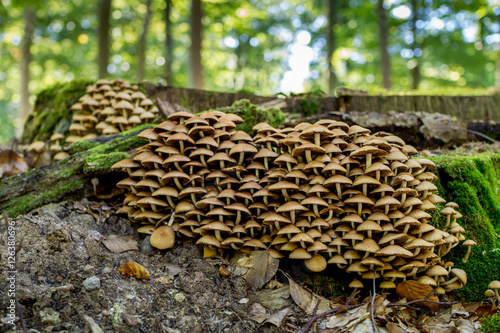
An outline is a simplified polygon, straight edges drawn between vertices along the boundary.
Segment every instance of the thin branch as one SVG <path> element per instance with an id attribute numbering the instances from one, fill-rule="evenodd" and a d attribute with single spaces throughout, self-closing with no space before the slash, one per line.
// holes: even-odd
<path id="1" fill-rule="evenodd" d="M 373 276 L 372 281 L 373 279 L 373 286 L 372 284 L 373 291 L 371 297 L 371 302 L 370 313 L 372 324 L 373 331 L 376 332 L 378 331 L 375 321 L 375 317 L 374 314 L 375 310 L 374 309 L 375 305 L 376 289 L 375 277 L 375 273 L 373 270 Z"/>

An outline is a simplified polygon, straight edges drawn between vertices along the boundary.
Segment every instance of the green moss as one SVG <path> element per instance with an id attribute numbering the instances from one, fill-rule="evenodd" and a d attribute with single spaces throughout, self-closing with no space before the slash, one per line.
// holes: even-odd
<path id="1" fill-rule="evenodd" d="M 500 332 L 500 312 L 497 312 L 497 313 L 486 318 L 483 322 L 481 329 L 484 333 L 496 333 Z"/>
<path id="2" fill-rule="evenodd" d="M 130 158 L 129 154 L 122 152 L 110 152 L 112 153 L 98 154 L 93 154 L 89 156 L 85 159 L 84 172 L 92 172 L 97 173 L 103 170 L 110 169 L 112 165 L 126 158 Z"/>
<path id="3" fill-rule="evenodd" d="M 56 200 L 62 197 L 67 197 L 79 189 L 83 188 L 83 183 L 80 181 L 76 181 L 70 182 L 64 181 L 58 183 L 49 191 L 39 195 L 31 194 L 10 200 L 4 210 L 8 217 L 9 216 L 14 217 L 55 201 Z"/>
<path id="4" fill-rule="evenodd" d="M 317 113 L 319 109 L 319 105 L 317 101 L 313 99 L 309 99 L 305 98 L 300 101 L 300 103 L 301 107 L 305 116 L 308 117 L 313 115 Z"/>
<path id="5" fill-rule="evenodd" d="M 466 238 L 474 239 L 478 245 L 473 248 L 472 254 L 466 264 L 461 261 L 467 250 L 460 245 L 454 248 L 444 259 L 455 263 L 455 267 L 463 269 L 467 272 L 468 282 L 466 286 L 455 293 L 458 297 L 466 301 L 479 301 L 483 299 L 483 294 L 490 281 L 500 279 L 500 239 L 496 233 L 500 230 L 500 206 L 499 185 L 497 176 L 500 172 L 500 154 L 491 152 L 469 156 L 443 156 L 431 158 L 438 165 L 437 173 L 440 179 L 435 183 L 438 188 L 438 194 L 448 201 L 453 201 L 460 205 L 459 210 L 464 217 L 457 222 L 466 230 Z M 432 223 L 437 227 L 443 227 L 446 219 L 438 213 L 445 206 L 437 205 L 438 209 L 433 212 Z"/>
<path id="6" fill-rule="evenodd" d="M 32 142 L 38 140 L 48 140 L 51 135 L 55 132 L 65 133 L 68 130 L 71 120 L 72 111 L 70 111 L 70 107 L 77 102 L 80 97 L 84 95 L 86 86 L 92 83 L 84 80 L 75 80 L 75 81 L 56 84 L 51 87 L 44 90 L 38 94 L 33 110 L 29 115 L 25 125 L 21 141 L 25 143 Z"/>
<path id="7" fill-rule="evenodd" d="M 278 108 L 260 109 L 257 105 L 253 104 L 247 99 L 242 99 L 235 102 L 229 107 L 224 107 L 216 109 L 227 113 L 232 113 L 241 117 L 245 121 L 236 127 L 236 130 L 240 130 L 253 135 L 253 126 L 259 123 L 267 123 L 274 127 L 278 127 L 285 119 L 285 116 L 282 111 Z M 212 110 L 207 110 L 207 112 Z"/>

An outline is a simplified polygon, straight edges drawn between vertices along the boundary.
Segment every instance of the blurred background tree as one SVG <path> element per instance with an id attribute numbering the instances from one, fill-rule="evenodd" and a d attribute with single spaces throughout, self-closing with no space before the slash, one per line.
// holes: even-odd
<path id="1" fill-rule="evenodd" d="M 134 82 L 140 81 L 221 91 L 241 91 L 266 95 L 278 93 L 321 92 L 333 94 L 336 88 L 342 86 L 378 93 L 388 89 L 397 92 L 418 89 L 417 93 L 486 93 L 488 87 L 500 87 L 500 4 L 498 0 L 369 0 L 319 0 L 307 1 L 289 0 L 280 2 L 261 0 L 223 2 L 218 0 L 101 0 L 90 3 L 82 0 L 64 2 L 53 0 L 0 0 L 0 142 L 10 138 L 22 124 L 21 116 L 33 103 L 35 93 L 55 83 L 81 79 L 94 80 L 99 77 L 120 78 Z"/>

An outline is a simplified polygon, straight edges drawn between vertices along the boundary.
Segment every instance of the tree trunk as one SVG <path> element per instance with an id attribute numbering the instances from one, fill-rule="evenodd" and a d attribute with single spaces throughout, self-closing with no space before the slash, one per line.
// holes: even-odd
<path id="1" fill-rule="evenodd" d="M 110 26 L 110 22 L 111 4 L 112 0 L 100 0 L 99 5 L 99 11 L 98 44 L 98 74 L 99 78 L 106 78 L 108 75 L 108 64 L 110 52 L 109 34 Z"/>
<path id="2" fill-rule="evenodd" d="M 29 86 L 30 76 L 29 67 L 31 59 L 31 47 L 36 21 L 36 13 L 34 8 L 30 7 L 26 7 L 24 11 L 24 19 L 25 23 L 24 34 L 22 42 L 21 77 L 21 94 L 19 116 L 22 122 L 26 120 L 30 110 L 30 104 L 29 99 L 30 95 L 29 90 Z M 18 131 L 22 131 L 21 127 Z"/>
<path id="3" fill-rule="evenodd" d="M 419 85 L 420 77 L 420 62 L 419 58 L 415 54 L 416 49 L 421 48 L 417 41 L 418 35 L 418 30 L 416 26 L 416 23 L 418 19 L 418 12 L 419 8 L 418 3 L 419 0 L 412 0 L 411 2 L 413 14 L 412 12 L 412 24 L 413 42 L 412 49 L 414 53 L 414 57 L 412 58 L 416 61 L 415 67 L 411 70 L 412 74 L 412 89 L 417 90 Z"/>
<path id="4" fill-rule="evenodd" d="M 142 82 L 144 78 L 145 74 L 145 61 L 146 43 L 149 24 L 150 20 L 151 10 L 151 0 L 146 0 L 145 3 L 146 7 L 146 11 L 143 22 L 143 29 L 139 39 L 138 47 L 137 82 Z"/>
<path id="5" fill-rule="evenodd" d="M 191 86 L 196 89 L 203 89 L 203 80 L 201 59 L 202 35 L 202 7 L 201 0 L 192 0 L 191 27 L 191 64 L 190 68 L 191 74 Z"/>
<path id="6" fill-rule="evenodd" d="M 172 85 L 173 81 L 172 72 L 173 50 L 172 36 L 171 29 L 171 14 L 172 0 L 166 0 L 165 19 L 165 32 L 166 36 L 165 40 L 166 54 L 165 80 L 167 81 L 167 85 Z"/>
<path id="7" fill-rule="evenodd" d="M 328 71 L 327 75 L 328 79 L 328 95 L 333 96 L 335 92 L 335 87 L 337 83 L 335 72 L 333 64 L 333 58 L 336 47 L 335 32 L 334 30 L 336 25 L 336 14 L 337 0 L 325 0 L 326 4 L 328 21 L 327 26 L 327 37 L 328 67 Z"/>
<path id="8" fill-rule="evenodd" d="M 391 90 L 390 69 L 390 60 L 388 52 L 388 19 L 386 10 L 383 6 L 385 0 L 378 0 L 378 5 L 377 16 L 379 28 L 379 32 L 381 59 L 381 63 L 383 79 L 383 87 L 387 90 Z"/>

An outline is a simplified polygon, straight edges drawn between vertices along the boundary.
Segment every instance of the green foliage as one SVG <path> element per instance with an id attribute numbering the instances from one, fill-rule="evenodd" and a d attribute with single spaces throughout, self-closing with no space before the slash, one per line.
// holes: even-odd
<path id="1" fill-rule="evenodd" d="M 241 130 L 252 135 L 254 126 L 259 123 L 267 123 L 274 127 L 278 127 L 285 119 L 285 116 L 281 110 L 277 108 L 261 109 L 256 105 L 251 103 L 248 99 L 243 99 L 233 103 L 230 107 L 219 108 L 218 110 L 228 113 L 233 113 L 241 117 L 245 121 L 241 124 L 237 125 L 236 130 Z"/>
<path id="2" fill-rule="evenodd" d="M 130 157 L 126 152 L 114 152 L 102 154 L 93 154 L 85 159 L 84 172 L 98 172 L 103 170 L 110 169 L 112 165 L 122 160 Z"/>
<path id="3" fill-rule="evenodd" d="M 313 99 L 312 99 L 305 98 L 301 100 L 301 107 L 305 116 L 308 117 L 313 115 L 317 113 L 319 108 L 319 105 L 317 101 Z"/>
<path id="4" fill-rule="evenodd" d="M 500 312 L 497 312 L 497 313 L 488 317 L 484 320 L 482 325 L 481 327 L 481 331 L 485 333 L 496 333 L 500 332 Z"/>

